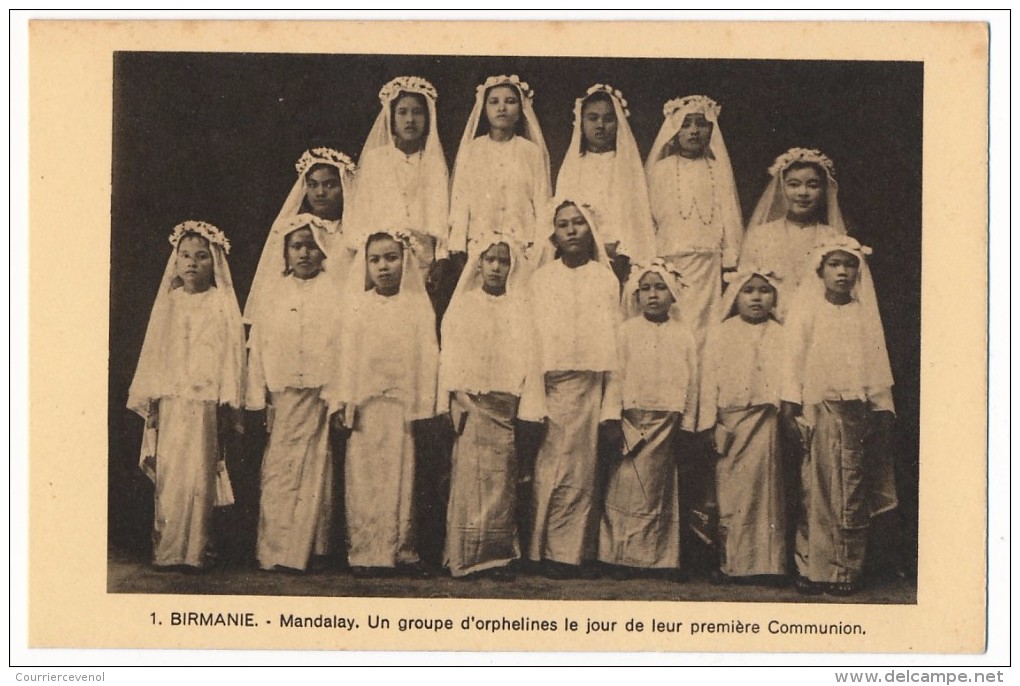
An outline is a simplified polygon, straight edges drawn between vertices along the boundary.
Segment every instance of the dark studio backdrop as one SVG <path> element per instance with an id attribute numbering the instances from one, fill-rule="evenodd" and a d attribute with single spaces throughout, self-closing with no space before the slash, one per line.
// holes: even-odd
<path id="1" fill-rule="evenodd" d="M 875 250 L 870 258 L 893 370 L 898 421 L 894 437 L 905 561 L 911 570 L 916 565 L 918 493 L 921 237 L 922 64 L 900 62 L 345 55 L 241 54 L 119 52 L 114 59 L 109 402 L 109 544 L 130 551 L 148 551 L 152 517 L 152 487 L 137 467 L 143 421 L 124 407 L 158 284 L 171 249 L 166 237 L 174 225 L 186 219 L 204 219 L 225 230 L 233 245 L 229 259 L 239 303 L 244 304 L 269 227 L 295 180 L 294 162 L 308 146 L 328 145 L 357 157 L 380 107 L 376 93 L 395 75 L 421 75 L 439 90 L 438 129 L 451 170 L 478 84 L 492 74 L 518 74 L 536 91 L 534 104 L 549 150 L 554 179 L 571 137 L 573 101 L 594 83 L 608 83 L 622 91 L 629 102 L 631 127 L 644 158 L 661 124 L 664 101 L 688 94 L 707 94 L 723 106 L 719 126 L 725 136 L 746 221 L 768 181 L 767 169 L 777 155 L 794 146 L 820 149 L 835 161 L 841 208 L 854 236 Z"/>

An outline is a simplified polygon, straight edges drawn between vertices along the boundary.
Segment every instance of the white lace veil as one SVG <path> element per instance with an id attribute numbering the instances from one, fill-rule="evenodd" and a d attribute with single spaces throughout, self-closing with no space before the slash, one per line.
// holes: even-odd
<path id="1" fill-rule="evenodd" d="M 422 184 L 421 195 L 424 200 L 424 225 L 419 227 L 400 227 L 420 230 L 436 239 L 437 247 L 445 244 L 448 231 L 447 226 L 449 211 L 449 175 L 440 138 L 436 106 L 438 94 L 434 86 L 425 79 L 415 76 L 400 76 L 386 83 L 379 93 L 381 108 L 361 152 L 359 163 L 363 166 L 371 151 L 381 148 L 394 148 L 395 144 L 391 125 L 393 104 L 404 94 L 418 94 L 423 96 L 427 106 L 428 126 L 422 160 Z M 366 187 L 363 179 L 359 175 L 355 180 L 353 197 L 349 212 L 345 214 L 348 227 L 359 242 L 380 227 L 372 226 L 372 204 L 387 201 L 372 194 L 375 189 Z"/>
<path id="2" fill-rule="evenodd" d="M 231 245 L 221 230 L 206 222 L 198 221 L 186 221 L 175 226 L 168 240 L 173 248 L 162 276 L 148 324 L 136 372 L 129 390 L 127 407 L 145 418 L 149 411 L 149 402 L 171 394 L 174 388 L 177 370 L 168 368 L 169 346 L 173 337 L 172 326 L 171 291 L 182 286 L 177 272 L 177 247 L 184 236 L 195 234 L 208 240 L 213 257 L 214 285 L 210 292 L 224 316 L 224 335 L 228 338 L 221 368 L 218 403 L 240 408 L 243 402 L 244 332 L 231 274 L 226 258 Z"/>
<path id="3" fill-rule="evenodd" d="M 748 227 L 769 223 L 786 217 L 788 209 L 786 198 L 783 189 L 783 178 L 790 165 L 797 162 L 813 164 L 823 170 L 826 176 L 826 224 L 844 235 L 847 231 L 838 201 L 838 185 L 835 178 L 834 165 L 831 159 L 818 150 L 803 148 L 792 148 L 777 158 L 769 169 L 770 181 L 758 202 L 749 222 Z"/>
<path id="4" fill-rule="evenodd" d="M 655 253 L 654 228 L 646 183 L 641 160 L 633 133 L 628 123 L 629 111 L 622 93 L 606 84 L 596 84 L 587 89 L 585 96 L 576 99 L 574 106 L 574 126 L 571 141 L 556 179 L 556 195 L 579 195 L 583 193 L 580 176 L 581 161 L 584 155 L 582 113 L 585 102 L 595 93 L 605 93 L 610 96 L 618 123 L 615 156 L 613 161 L 610 198 L 604 200 L 610 204 L 610 216 L 622 224 L 613 228 L 622 241 L 617 251 L 635 260 L 650 259 Z"/>
<path id="5" fill-rule="evenodd" d="M 730 159 L 723 135 L 718 120 L 721 113 L 721 106 L 707 96 L 699 95 L 692 95 L 670 100 L 663 107 L 664 121 L 658 133 L 645 163 L 646 174 L 650 179 L 652 169 L 656 163 L 670 154 L 673 140 L 682 127 L 685 117 L 689 114 L 701 113 L 713 127 L 706 156 L 714 160 L 720 172 L 715 177 L 715 182 L 719 191 L 720 205 L 724 226 L 743 227 L 741 211 Z"/>
<path id="6" fill-rule="evenodd" d="M 258 310 L 276 276 L 282 273 L 285 266 L 276 268 L 282 258 L 282 242 L 278 250 L 271 245 L 278 230 L 278 225 L 285 224 L 291 219 L 301 213 L 301 208 L 306 194 L 305 181 L 306 174 L 314 165 L 323 164 L 335 167 L 339 172 L 342 193 L 346 204 L 350 194 L 355 166 L 348 156 L 341 152 L 328 148 L 314 148 L 304 152 L 295 165 L 297 178 L 270 230 L 259 261 L 244 310 L 244 323 L 253 324 L 258 315 Z M 326 243 L 317 236 L 316 241 L 325 252 Z M 335 269 L 329 277 L 339 279 L 340 276 Z M 323 267 L 328 272 L 328 263 Z"/>
<path id="7" fill-rule="evenodd" d="M 482 118 L 485 114 L 485 102 L 487 91 L 496 86 L 510 86 L 518 92 L 524 120 L 522 136 L 538 146 L 542 157 L 547 180 L 550 175 L 550 164 L 548 151 L 533 105 L 534 91 L 516 75 L 489 76 L 483 84 L 476 87 L 476 99 L 460 142 L 455 163 L 453 181 L 454 188 L 458 185 L 457 170 L 463 167 L 463 160 L 467 153 L 470 143 L 478 136 Z"/>

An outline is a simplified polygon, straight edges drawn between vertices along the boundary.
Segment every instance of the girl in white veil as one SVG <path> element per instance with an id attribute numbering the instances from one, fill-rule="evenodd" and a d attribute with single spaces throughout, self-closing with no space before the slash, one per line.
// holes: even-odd
<path id="1" fill-rule="evenodd" d="M 721 293 L 721 271 L 735 268 L 743 231 L 740 208 L 728 152 L 719 123 L 720 105 L 706 96 L 694 95 L 668 101 L 663 107 L 664 121 L 646 161 L 650 202 L 656 227 L 657 255 L 672 262 L 683 274 L 688 287 L 681 309 L 701 345 Z"/>
<path id="2" fill-rule="evenodd" d="M 342 289 L 355 252 L 343 224 L 345 202 L 352 190 L 355 165 L 346 154 L 330 148 L 321 147 L 306 150 L 295 164 L 297 177 L 272 226 L 261 256 L 244 309 L 245 324 L 253 324 L 266 297 L 278 286 L 283 270 L 278 268 L 279 256 L 269 244 L 276 226 L 285 224 L 299 214 L 310 214 L 317 218 L 322 228 L 317 237 L 318 246 L 332 258 L 324 273 L 339 293 Z"/>
<path id="3" fill-rule="evenodd" d="M 678 307 L 684 288 L 682 277 L 673 265 L 655 257 L 646 266 L 635 262 L 623 296 L 629 317 L 619 328 L 619 369 L 623 446 L 611 457 L 599 538 L 599 560 L 611 566 L 614 579 L 653 575 L 679 580 L 680 540 L 679 484 L 675 447 L 680 429 L 693 430 L 698 398 L 698 373 L 697 346 L 691 329 L 680 319 Z"/>
<path id="4" fill-rule="evenodd" d="M 342 358 L 325 393 L 336 424 L 350 431 L 345 462 L 345 500 L 349 565 L 356 576 L 383 576 L 397 571 L 417 576 L 424 572 L 418 553 L 415 513 L 415 444 L 411 423 L 435 417 L 439 355 L 433 311 L 412 258 L 410 235 L 398 230 L 379 230 L 366 236 L 352 268 L 341 340 Z"/>
<path id="5" fill-rule="evenodd" d="M 788 498 L 788 481 L 779 439 L 779 413 L 783 358 L 784 332 L 775 310 L 785 300 L 781 280 L 771 270 L 743 264 L 738 271 L 727 275 L 728 285 L 720 304 L 715 325 L 709 331 L 702 377 L 700 429 L 714 428 L 714 445 L 717 456 L 715 481 L 719 512 L 719 565 L 712 574 L 718 584 L 736 580 L 768 583 L 784 578 L 787 572 Z"/>
<path id="6" fill-rule="evenodd" d="M 758 202 L 749 222 L 740 255 L 740 264 L 767 266 L 775 272 L 792 292 L 798 287 L 813 249 L 820 243 L 848 233 L 838 202 L 838 188 L 833 161 L 816 149 L 792 148 L 777 158 L 769 169 L 770 181 Z"/>
<path id="7" fill-rule="evenodd" d="M 265 293 L 249 337 L 248 381 L 246 409 L 264 412 L 269 436 L 261 467 L 260 517 L 258 527 L 257 558 L 262 570 L 305 570 L 314 557 L 329 554 L 332 510 L 332 447 L 330 443 L 327 405 L 323 391 L 338 363 L 340 328 L 340 310 L 337 288 L 328 275 L 332 256 L 326 250 L 328 227 L 312 214 L 299 214 L 276 222 L 266 243 L 267 269 L 274 287 Z"/>
<path id="8" fill-rule="evenodd" d="M 787 339 L 782 387 L 782 420 L 789 434 L 800 436 L 805 451 L 801 471 L 802 506 L 796 534 L 795 551 L 798 590 L 807 593 L 823 592 L 842 596 L 852 594 L 860 587 L 871 517 L 897 507 L 891 454 L 873 454 L 865 450 L 866 440 L 889 432 L 894 419 L 893 380 L 871 275 L 865 258 L 872 251 L 846 235 L 823 241 L 813 252 L 786 320 Z"/>
<path id="9" fill-rule="evenodd" d="M 438 93 L 430 82 L 418 76 L 400 76 L 386 83 L 379 93 L 381 108 L 359 158 L 355 188 L 350 208 L 345 217 L 347 227 L 358 244 L 377 227 L 388 227 L 406 232 L 411 238 L 411 247 L 423 280 L 427 283 L 434 263 L 447 255 L 449 204 L 449 176 L 440 137 L 436 108 Z"/>
<path id="10" fill-rule="evenodd" d="M 451 199 L 449 252 L 467 254 L 471 240 L 481 233 L 496 232 L 514 241 L 527 259 L 536 234 L 536 219 L 550 196 L 550 162 L 543 135 L 532 105 L 534 93 L 517 75 L 491 76 L 476 89 L 476 100 L 463 134 L 455 163 Z"/>
<path id="11" fill-rule="evenodd" d="M 590 206 L 614 267 L 621 279 L 627 278 L 627 261 L 646 261 L 655 255 L 655 238 L 646 182 L 641 160 L 633 134 L 628 123 L 629 111 L 622 93 L 606 84 L 594 84 L 574 103 L 574 125 L 571 141 L 556 180 L 556 195 L 576 197 Z"/>
<path id="12" fill-rule="evenodd" d="M 461 277 L 442 324 L 442 343 L 437 411 L 449 417 L 456 437 L 452 455 L 451 485 L 447 513 L 445 564 L 456 579 L 486 575 L 502 580 L 514 578 L 513 564 L 521 557 L 517 526 L 518 461 L 515 449 L 515 423 L 519 402 L 531 357 L 531 338 L 524 283 L 523 258 L 506 238 L 490 234 L 473 242 L 474 251 Z"/>
<path id="13" fill-rule="evenodd" d="M 244 379 L 244 331 L 226 257 L 231 245 L 222 232 L 207 222 L 187 221 L 175 226 L 169 240 L 173 248 L 160 282 L 137 367 L 128 395 L 128 407 L 146 419 L 140 467 L 155 484 L 155 514 L 153 526 L 153 563 L 158 566 L 183 566 L 202 569 L 214 561 L 210 534 L 213 506 L 233 503 L 221 455 L 220 434 L 230 426 L 238 426 Z M 217 486 L 226 487 L 217 495 Z"/>
<path id="14" fill-rule="evenodd" d="M 533 357 L 519 413 L 523 420 L 546 423 L 546 433 L 535 461 L 533 483 L 532 534 L 527 555 L 550 577 L 563 578 L 584 573 L 595 559 L 600 508 L 597 496 L 598 461 L 597 454 L 600 433 L 611 443 L 619 440 L 620 403 L 614 375 L 618 366 L 616 333 L 620 322 L 619 285 L 609 263 L 590 213 L 583 205 L 568 198 L 556 198 L 550 203 L 543 222 L 548 240 L 544 241 L 540 266 L 528 282 L 532 325 Z"/>

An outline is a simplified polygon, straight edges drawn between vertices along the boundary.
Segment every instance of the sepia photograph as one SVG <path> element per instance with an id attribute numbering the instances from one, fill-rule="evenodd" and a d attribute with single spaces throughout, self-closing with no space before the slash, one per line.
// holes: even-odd
<path id="1" fill-rule="evenodd" d="M 964 132 L 946 147 L 948 83 L 987 63 L 987 34 L 980 25 L 597 23 L 39 23 L 33 25 L 33 84 L 41 84 L 68 40 L 91 36 L 79 76 L 103 94 L 83 115 L 85 158 L 82 252 L 61 259 L 88 261 L 81 312 L 97 316 L 81 349 L 82 379 L 63 411 L 81 414 L 86 459 L 67 474 L 56 468 L 73 431 L 39 454 L 32 483 L 89 498 L 83 511 L 70 500 L 33 500 L 33 587 L 63 590 L 30 598 L 30 643 L 40 647 L 456 650 L 908 652 L 979 652 L 985 642 L 985 490 L 950 514 L 937 506 L 948 493 L 986 483 L 982 377 L 946 363 L 967 358 L 983 371 L 985 311 L 961 288 L 951 313 L 928 307 L 932 277 L 954 263 L 973 287 L 985 284 L 985 239 L 954 246 L 946 226 L 986 219 L 980 130 Z M 79 582 L 48 566 L 38 542 L 72 512 L 86 521 Z M 117 630 L 90 636 L 79 610 L 57 604 L 77 588 Z M 962 90 L 961 117 L 988 117 L 981 79 Z M 35 294 L 32 326 L 73 331 L 78 313 L 52 328 L 51 301 Z M 947 436 L 947 386 L 976 399 Z M 43 172 L 64 136 L 45 136 L 31 154 Z M 951 33 L 968 58 L 925 48 Z M 58 236 L 43 210 L 32 221 L 32 238 Z M 933 612 L 951 629 L 926 634 Z M 959 191 L 948 211 L 945 187 Z"/>

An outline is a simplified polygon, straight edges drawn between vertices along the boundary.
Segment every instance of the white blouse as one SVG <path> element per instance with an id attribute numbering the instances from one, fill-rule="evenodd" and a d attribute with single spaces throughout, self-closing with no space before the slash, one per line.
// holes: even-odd
<path id="1" fill-rule="evenodd" d="M 520 245 L 534 243 L 537 214 L 550 199 L 550 184 L 540 149 L 526 138 L 515 136 L 508 141 L 496 142 L 486 135 L 473 139 L 462 165 L 456 169 L 451 200 L 449 250 L 465 252 L 469 241 L 480 232 L 496 232 L 508 236 Z"/>
<path id="2" fill-rule="evenodd" d="M 768 404 L 779 407 L 782 376 L 783 327 L 772 318 L 757 324 L 749 323 L 734 315 L 711 329 L 705 349 L 702 390 L 702 410 L 706 415 L 703 428 L 710 428 L 717 409 L 742 409 Z"/>
<path id="3" fill-rule="evenodd" d="M 624 409 L 658 410 L 680 412 L 684 415 L 683 428 L 693 430 L 693 421 L 697 411 L 698 393 L 697 347 L 693 334 L 687 326 L 678 320 L 669 319 L 664 322 L 651 322 L 642 315 L 629 319 L 620 326 L 620 368 L 622 403 Z"/>
<path id="4" fill-rule="evenodd" d="M 226 329 L 227 319 L 215 292 L 213 287 L 202 293 L 189 294 L 179 287 L 169 294 L 171 313 L 170 339 L 166 348 L 167 356 L 162 365 L 163 378 L 167 396 L 198 401 L 216 401 L 222 397 L 238 397 L 241 380 L 241 369 L 230 369 L 228 362 L 228 346 L 231 338 Z"/>
<path id="5" fill-rule="evenodd" d="M 649 175 L 649 195 L 653 217 L 657 228 L 657 254 L 664 257 L 687 253 L 720 253 L 724 267 L 735 267 L 740 246 L 742 226 L 728 224 L 724 217 L 720 187 L 716 182 L 716 174 L 724 173 L 711 158 L 688 159 L 678 155 L 671 155 L 655 163 Z"/>
<path id="6" fill-rule="evenodd" d="M 302 389 L 323 387 L 335 372 L 339 353 L 340 304 L 336 291 L 323 272 L 314 278 L 305 280 L 290 276 L 280 280 L 276 291 L 270 294 L 270 301 L 264 313 L 253 326 L 250 334 L 249 377 L 246 406 L 251 410 L 265 407 L 265 391 L 278 392 L 288 388 Z"/>

